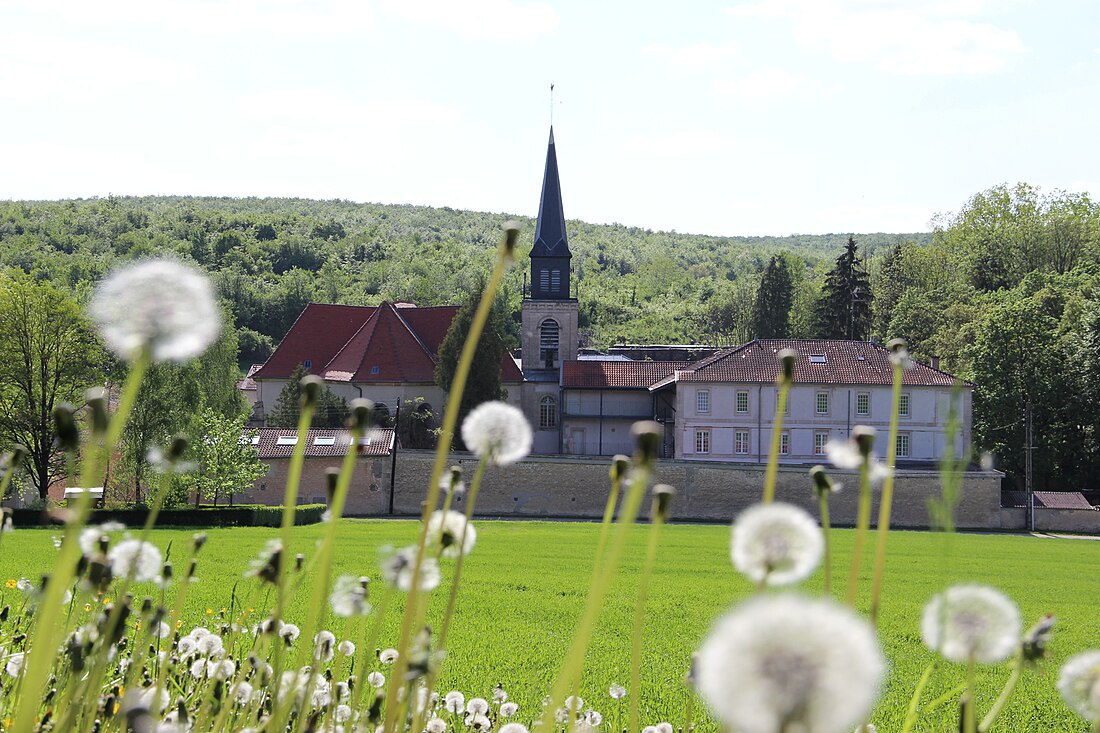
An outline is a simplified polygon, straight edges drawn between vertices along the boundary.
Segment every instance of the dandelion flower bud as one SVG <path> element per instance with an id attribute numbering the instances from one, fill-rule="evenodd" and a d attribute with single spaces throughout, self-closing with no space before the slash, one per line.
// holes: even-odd
<path id="1" fill-rule="evenodd" d="M 789 384 L 793 382 L 794 368 L 797 357 L 797 352 L 789 348 L 785 348 L 776 353 L 780 364 L 779 382 Z"/>
<path id="2" fill-rule="evenodd" d="M 89 422 L 93 434 L 100 435 L 106 434 L 109 421 L 107 391 L 101 387 L 94 387 L 86 391 L 86 401 L 90 414 Z"/>
<path id="3" fill-rule="evenodd" d="M 864 721 L 880 691 L 886 665 L 872 626 L 854 612 L 830 600 L 783 595 L 760 596 L 741 605 L 719 620 L 698 651 L 698 692 L 725 727 L 745 733 L 773 733 L 780 730 L 804 730 L 819 733 L 842 733 Z"/>
<path id="4" fill-rule="evenodd" d="M 1077 654 L 1069 658 L 1061 669 L 1057 686 L 1059 691 L 1067 705 L 1089 721 L 1096 721 L 1100 716 L 1100 650 L 1089 650 Z"/>
<path id="5" fill-rule="evenodd" d="M 1021 625 L 1020 614 L 1015 604 L 1001 592 L 991 587 L 976 585 L 956 585 L 935 596 L 925 607 L 921 623 L 921 632 L 925 644 L 948 660 L 959 662 L 975 661 L 981 663 L 995 663 L 1003 660 L 1016 651 L 1020 639 Z"/>
<path id="6" fill-rule="evenodd" d="M 75 452 L 79 447 L 80 440 L 79 429 L 76 422 L 72 405 L 63 402 L 57 404 L 52 411 L 55 425 L 55 440 L 59 448 L 66 452 Z"/>
<path id="7" fill-rule="evenodd" d="M 175 463 L 181 460 L 189 445 L 189 438 L 185 435 L 181 434 L 177 434 L 170 442 L 165 456 L 170 463 Z"/>
<path id="8" fill-rule="evenodd" d="M 350 405 L 350 411 L 347 420 L 347 426 L 349 430 L 360 434 L 364 432 L 371 426 L 374 413 L 374 403 L 367 399 L 363 398 L 355 398 Z"/>
<path id="9" fill-rule="evenodd" d="M 634 423 L 631 428 L 631 433 L 635 441 L 636 451 L 636 457 L 641 464 L 650 465 L 659 455 L 662 437 L 662 430 L 660 425 L 653 421 L 640 421 Z"/>
<path id="10" fill-rule="evenodd" d="M 300 380 L 300 407 L 303 409 L 311 408 L 317 405 L 323 386 L 323 380 L 315 375 L 307 375 Z"/>
<path id="11" fill-rule="evenodd" d="M 1025 633 L 1021 643 L 1021 650 L 1024 661 L 1031 664 L 1035 664 L 1042 660 L 1047 654 L 1047 649 L 1056 619 L 1053 614 L 1046 614 Z"/>
<path id="12" fill-rule="evenodd" d="M 98 324 L 108 346 L 125 359 L 133 360 L 142 348 L 150 348 L 153 362 L 171 361 L 182 362 L 201 355 L 218 337 L 221 327 L 221 315 L 210 281 L 202 274 L 193 268 L 173 260 L 157 259 L 138 263 L 115 272 L 99 284 L 89 306 L 90 315 Z"/>
<path id="13" fill-rule="evenodd" d="M 869 426 L 857 425 L 852 432 L 852 437 L 864 459 L 866 461 L 871 454 L 876 434 L 875 429 Z"/>
<path id="14" fill-rule="evenodd" d="M 509 221 L 504 224 L 504 235 L 502 239 L 501 248 L 503 256 L 510 262 L 514 260 L 514 255 L 519 232 L 519 227 L 517 222 L 513 221 Z"/>
<path id="15" fill-rule="evenodd" d="M 824 549 L 824 542 L 821 531 L 816 522 L 807 512 L 796 506 L 779 502 L 770 504 L 755 504 L 739 515 L 732 527 L 731 557 L 735 568 L 755 583 L 764 583 L 768 585 L 789 585 L 806 579 L 819 565 Z"/>
<path id="16" fill-rule="evenodd" d="M 609 473 L 610 477 L 612 481 L 622 481 L 628 472 L 630 465 L 630 461 L 629 457 L 622 454 L 618 454 L 613 457 Z"/>
<path id="17" fill-rule="evenodd" d="M 671 502 L 676 492 L 673 486 L 665 484 L 658 484 L 653 487 L 654 503 L 653 507 L 654 511 L 654 519 L 659 517 L 662 522 L 668 522 L 670 515 Z"/>
<path id="18" fill-rule="evenodd" d="M 513 463 L 527 456 L 531 449 L 533 435 L 529 424 L 520 409 L 499 401 L 490 401 L 481 404 L 469 413 L 463 422 L 461 432 L 463 441 L 467 447 L 479 457 L 487 457 L 497 465 L 505 465 Z"/>
<path id="19" fill-rule="evenodd" d="M 887 342 L 887 348 L 889 349 L 891 362 L 895 365 L 907 370 L 912 364 L 906 340 L 900 338 L 896 338 Z"/>
<path id="20" fill-rule="evenodd" d="M 833 493 L 839 489 L 839 485 L 835 484 L 827 474 L 823 466 L 819 465 L 815 465 L 809 472 L 814 482 L 814 490 L 819 496 Z"/>

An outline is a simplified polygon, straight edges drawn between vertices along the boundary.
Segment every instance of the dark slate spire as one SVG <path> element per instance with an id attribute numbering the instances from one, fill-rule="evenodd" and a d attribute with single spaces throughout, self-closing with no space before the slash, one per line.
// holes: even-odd
<path id="1" fill-rule="evenodd" d="M 558 170 L 553 132 L 551 127 L 534 245 L 530 253 L 531 263 L 531 282 L 530 297 L 539 300 L 570 300 L 570 264 L 571 254 L 568 247 L 564 214 L 562 205 Z"/>
<path id="2" fill-rule="evenodd" d="M 562 204 L 558 169 L 553 131 L 551 127 L 534 246 L 530 255 L 540 257 L 546 256 L 569 257 L 570 253 L 568 248 L 564 214 Z"/>

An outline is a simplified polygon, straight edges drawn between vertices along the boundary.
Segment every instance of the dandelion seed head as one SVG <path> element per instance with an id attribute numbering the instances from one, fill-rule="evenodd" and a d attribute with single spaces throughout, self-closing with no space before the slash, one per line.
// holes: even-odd
<path id="1" fill-rule="evenodd" d="M 158 548 L 150 543 L 135 539 L 128 539 L 120 542 L 111 549 L 108 555 L 113 574 L 117 577 L 130 578 L 135 582 L 146 582 L 154 580 L 159 576 L 163 562 L 163 558 Z"/>
<path id="2" fill-rule="evenodd" d="M 330 598 L 333 611 L 338 617 L 348 617 L 368 614 L 372 607 L 367 601 L 367 588 L 360 577 L 349 575 L 341 575 L 335 581 Z"/>
<path id="3" fill-rule="evenodd" d="M 465 698 L 462 692 L 456 691 L 451 691 L 444 697 L 445 708 L 448 712 L 456 714 L 465 711 Z"/>
<path id="4" fill-rule="evenodd" d="M 430 516 L 427 527 L 428 540 L 431 544 L 442 548 L 442 554 L 446 557 L 454 558 L 460 555 L 468 555 L 473 548 L 476 541 L 476 531 L 472 523 L 467 521 L 465 515 L 459 512 L 451 510 L 445 511 L 437 510 Z"/>
<path id="5" fill-rule="evenodd" d="M 89 307 L 89 313 L 97 323 L 107 345 L 122 358 L 133 360 L 143 347 L 150 348 L 153 361 L 171 361 L 182 362 L 201 355 L 218 337 L 221 327 L 221 316 L 210 281 L 197 270 L 174 260 L 156 259 L 138 263 L 116 271 L 98 285 Z"/>
<path id="6" fill-rule="evenodd" d="M 346 657 L 350 657 L 354 655 L 356 650 L 355 644 L 349 640 L 342 640 L 339 644 L 337 648 L 340 654 Z"/>
<path id="7" fill-rule="evenodd" d="M 626 688 L 618 684 L 612 684 L 609 689 L 609 696 L 613 699 L 618 700 L 623 698 L 626 696 L 627 692 Z"/>
<path id="8" fill-rule="evenodd" d="M 518 711 L 518 705 L 513 702 L 504 702 L 500 707 L 499 712 L 502 717 L 509 718 L 515 715 Z"/>
<path id="9" fill-rule="evenodd" d="M 1021 634 L 1021 618 L 1017 607 L 1006 595 L 991 587 L 976 585 L 958 585 L 947 589 L 944 593 L 936 595 L 925 607 L 922 617 L 921 628 L 922 638 L 927 646 L 952 661 L 965 662 L 972 658 L 979 663 L 993 663 L 1001 661 L 1017 650 Z"/>
<path id="10" fill-rule="evenodd" d="M 395 552 L 383 560 L 381 567 L 383 576 L 387 582 L 403 591 L 410 591 L 413 585 L 413 577 L 418 549 L 416 546 L 409 546 Z M 421 563 L 419 582 L 419 591 L 428 592 L 436 588 L 440 581 L 440 572 L 438 564 L 435 558 L 425 556 Z"/>
<path id="11" fill-rule="evenodd" d="M 4 667 L 6 674 L 12 677 L 17 677 L 22 669 L 24 661 L 25 654 L 20 652 L 11 654 L 6 657 L 4 661 Z"/>
<path id="12" fill-rule="evenodd" d="M 379 661 L 383 664 L 391 664 L 396 661 L 399 655 L 398 650 L 391 648 L 383 649 L 379 654 Z M 457 694 L 461 695 L 461 693 L 451 693 L 453 694 Z"/>
<path id="13" fill-rule="evenodd" d="M 1061 668 L 1057 685 L 1059 692 L 1069 707 L 1089 721 L 1096 721 L 1100 716 L 1100 650 L 1089 650 L 1077 654 L 1069 658 Z"/>
<path id="14" fill-rule="evenodd" d="M 447 729 L 447 723 L 442 719 L 438 717 L 432 717 L 428 722 L 425 727 L 428 733 L 445 733 Z"/>
<path id="15" fill-rule="evenodd" d="M 288 642 L 292 642 L 296 640 L 300 634 L 300 630 L 297 625 L 288 623 L 282 623 L 279 627 L 278 632 L 279 636 Z"/>
<path id="16" fill-rule="evenodd" d="M 757 596 L 720 618 L 697 653 L 697 689 L 718 719 L 726 726 L 742 733 L 772 733 L 794 723 L 816 733 L 841 733 L 864 721 L 878 694 L 885 672 L 885 661 L 871 625 L 852 611 L 828 599 L 808 599 L 797 595 Z"/>
<path id="17" fill-rule="evenodd" d="M 469 700 L 466 706 L 466 711 L 472 714 L 485 714 L 489 709 L 489 704 L 484 698 L 474 697 Z"/>
<path id="18" fill-rule="evenodd" d="M 366 681 L 371 687 L 380 688 L 385 685 L 386 679 L 384 675 L 376 670 L 366 676 Z"/>
<path id="19" fill-rule="evenodd" d="M 824 549 L 823 535 L 815 520 L 805 511 L 793 505 L 781 503 L 752 505 L 738 516 L 732 527 L 731 558 L 735 568 L 755 583 L 764 582 L 769 585 L 789 585 L 806 579 L 819 565 Z"/>
<path id="20" fill-rule="evenodd" d="M 533 435 L 529 424 L 521 411 L 517 408 L 500 401 L 491 401 L 483 403 L 470 412 L 463 422 L 461 430 L 463 440 L 467 447 L 480 457 L 489 456 L 496 465 L 504 465 L 516 462 L 530 453 Z"/>
<path id="21" fill-rule="evenodd" d="M 499 730 L 499 733 L 529 733 L 528 727 L 516 722 L 505 723 Z"/>

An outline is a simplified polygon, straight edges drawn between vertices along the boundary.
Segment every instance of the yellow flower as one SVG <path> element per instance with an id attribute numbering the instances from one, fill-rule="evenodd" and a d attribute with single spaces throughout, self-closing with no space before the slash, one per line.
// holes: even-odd
<path id="1" fill-rule="evenodd" d="M 83 608 L 85 612 L 89 612 L 93 609 L 90 603 L 85 603 Z"/>
<path id="2" fill-rule="evenodd" d="M 212 608 L 207 608 L 206 611 L 206 615 L 212 615 L 214 612 Z"/>
<path id="3" fill-rule="evenodd" d="M 17 581 L 14 579 L 8 579 L 5 584 L 6 588 L 13 589 L 17 587 Z"/>
<path id="4" fill-rule="evenodd" d="M 181 628 L 183 624 L 183 620 L 177 620 L 175 626 L 177 630 Z"/>
<path id="5" fill-rule="evenodd" d="M 105 604 L 107 604 L 111 603 L 111 599 L 109 597 L 104 597 L 101 601 Z"/>

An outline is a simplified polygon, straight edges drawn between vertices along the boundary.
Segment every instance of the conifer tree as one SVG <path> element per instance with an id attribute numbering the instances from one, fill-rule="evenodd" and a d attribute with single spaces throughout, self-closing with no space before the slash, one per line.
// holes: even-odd
<path id="1" fill-rule="evenodd" d="M 870 331 L 872 315 L 872 295 L 869 278 L 863 263 L 857 252 L 857 245 L 853 237 L 849 236 L 845 251 L 837 258 L 835 266 L 826 276 L 821 295 L 815 309 L 815 335 L 819 338 L 863 340 Z"/>
<path id="2" fill-rule="evenodd" d="M 788 338 L 790 329 L 789 320 L 793 297 L 792 277 L 787 263 L 781 255 L 773 255 L 761 279 L 754 302 L 751 329 L 754 338 L 765 339 Z"/>
<path id="3" fill-rule="evenodd" d="M 268 414 L 266 421 L 267 427 L 296 427 L 300 416 L 301 381 L 308 373 L 304 366 L 300 364 L 295 369 L 277 399 L 272 412 Z M 319 397 L 312 425 L 316 427 L 334 428 L 342 426 L 348 411 L 347 403 L 345 399 L 336 395 L 326 386 Z"/>

